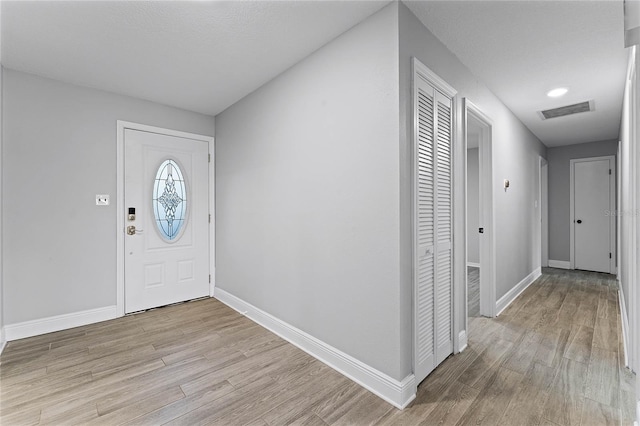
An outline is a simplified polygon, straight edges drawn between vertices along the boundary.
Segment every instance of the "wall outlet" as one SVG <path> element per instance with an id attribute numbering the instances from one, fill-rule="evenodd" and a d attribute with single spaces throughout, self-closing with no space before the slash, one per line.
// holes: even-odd
<path id="1" fill-rule="evenodd" d="M 108 206 L 110 203 L 110 196 L 107 194 L 97 194 L 96 197 L 96 205 L 101 206 Z"/>

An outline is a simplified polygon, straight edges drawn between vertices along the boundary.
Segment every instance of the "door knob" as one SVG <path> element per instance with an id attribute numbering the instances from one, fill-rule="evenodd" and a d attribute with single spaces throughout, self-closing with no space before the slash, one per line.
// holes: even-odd
<path id="1" fill-rule="evenodd" d="M 140 229 L 138 231 L 135 226 L 131 225 L 132 226 L 127 226 L 127 227 L 126 231 L 128 235 L 135 235 L 136 233 L 140 233 L 144 231 Z"/>
<path id="2" fill-rule="evenodd" d="M 577 223 L 580 224 L 582 223 L 582 220 L 577 220 Z"/>

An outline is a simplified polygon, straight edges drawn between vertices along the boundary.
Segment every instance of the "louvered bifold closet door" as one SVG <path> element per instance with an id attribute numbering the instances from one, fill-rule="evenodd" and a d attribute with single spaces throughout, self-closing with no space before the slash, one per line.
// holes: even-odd
<path id="1" fill-rule="evenodd" d="M 452 168 L 451 135 L 452 131 L 451 100 L 442 94 L 436 93 L 436 127 L 437 131 L 436 142 L 436 178 L 434 183 L 436 195 L 436 234 L 435 281 L 436 365 L 443 361 L 452 351 L 452 225 Z"/>
<path id="2" fill-rule="evenodd" d="M 421 81 L 417 84 L 417 129 L 415 154 L 416 158 L 416 225 L 417 237 L 415 263 L 415 301 L 414 306 L 416 310 L 416 375 L 424 377 L 435 368 L 435 356 L 434 287 L 434 260 L 435 224 L 434 209 L 435 205 L 434 180 L 434 137 L 435 133 L 434 122 L 434 88 Z"/>
<path id="3" fill-rule="evenodd" d="M 415 82 L 414 100 L 416 121 L 415 132 L 415 221 L 414 225 L 416 233 L 414 267 L 415 303 L 415 369 L 414 373 L 418 382 L 422 381 L 430 372 L 452 352 L 452 163 L 451 159 L 452 123 L 452 101 L 427 82 L 418 78 Z"/>

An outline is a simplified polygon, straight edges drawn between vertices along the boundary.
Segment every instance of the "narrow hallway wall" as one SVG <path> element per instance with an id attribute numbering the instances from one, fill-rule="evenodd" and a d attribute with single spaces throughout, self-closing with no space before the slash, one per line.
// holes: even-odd
<path id="1" fill-rule="evenodd" d="M 549 260 L 570 262 L 570 160 L 575 159 L 613 155 L 617 156 L 618 140 L 604 141 L 548 148 L 547 153 L 549 176 Z"/>

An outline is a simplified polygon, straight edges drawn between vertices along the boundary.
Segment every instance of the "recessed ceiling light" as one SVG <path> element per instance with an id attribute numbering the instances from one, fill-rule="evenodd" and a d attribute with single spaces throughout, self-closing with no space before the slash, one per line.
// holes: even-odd
<path id="1" fill-rule="evenodd" d="M 552 97 L 559 97 L 565 95 L 568 91 L 568 89 L 566 88 L 556 88 L 547 92 L 547 96 Z"/>

